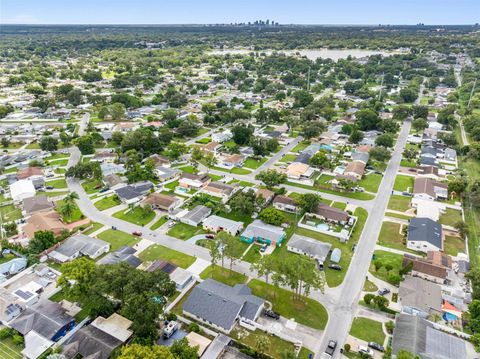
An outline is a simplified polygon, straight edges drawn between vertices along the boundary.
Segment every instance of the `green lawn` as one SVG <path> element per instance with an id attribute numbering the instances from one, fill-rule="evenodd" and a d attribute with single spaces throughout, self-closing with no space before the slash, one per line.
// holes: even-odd
<path id="1" fill-rule="evenodd" d="M 210 173 L 208 175 L 212 180 L 213 181 L 218 181 L 224 177 L 219 175 L 218 175 Z"/>
<path id="2" fill-rule="evenodd" d="M 4 206 L 0 206 L 0 214 L 2 215 L 3 221 L 8 222 L 20 219 L 22 218 L 22 212 L 20 208 L 16 207 L 12 204 Z"/>
<path id="3" fill-rule="evenodd" d="M 332 207 L 337 208 L 342 210 L 346 210 L 345 209 L 347 205 L 345 202 L 333 202 L 335 203 L 331 204 Z"/>
<path id="4" fill-rule="evenodd" d="M 400 228 L 400 224 L 392 222 L 383 222 L 380 234 L 378 240 L 378 244 L 387 247 L 406 251 L 406 246 L 404 243 L 404 237 L 402 233 L 399 233 Z"/>
<path id="5" fill-rule="evenodd" d="M 230 172 L 234 174 L 237 174 L 242 175 L 251 173 L 251 171 L 243 168 L 234 167 L 236 168 L 233 168 Z"/>
<path id="6" fill-rule="evenodd" d="M 49 181 L 45 183 L 45 186 L 51 186 L 55 188 L 53 189 L 60 189 L 67 188 L 67 184 L 65 180 L 66 179 L 58 179 L 50 181 Z"/>
<path id="7" fill-rule="evenodd" d="M 376 193 L 383 177 L 384 176 L 376 173 L 372 173 L 367 175 L 366 175 L 363 179 L 356 184 L 361 187 L 362 187 L 367 191 Z"/>
<path id="8" fill-rule="evenodd" d="M 279 162 L 293 162 L 297 156 L 298 155 L 292 154 L 285 154 L 280 160 Z"/>
<path id="9" fill-rule="evenodd" d="M 51 166 L 56 166 L 63 167 L 67 165 L 68 163 L 68 158 L 66 159 L 62 159 L 51 161 L 48 162 L 48 165 Z"/>
<path id="10" fill-rule="evenodd" d="M 414 182 L 414 178 L 413 176 L 401 175 L 397 175 L 395 179 L 394 188 L 394 190 L 402 192 L 410 192 L 410 194 L 413 190 Z"/>
<path id="11" fill-rule="evenodd" d="M 37 191 L 36 196 L 46 195 L 44 196 L 51 197 L 56 197 L 63 196 L 69 193 L 68 191 L 48 191 L 46 192 L 38 192 Z"/>
<path id="12" fill-rule="evenodd" d="M 158 259 L 167 261 L 172 263 L 181 268 L 185 269 L 195 262 L 196 258 L 191 256 L 171 249 L 160 245 L 156 244 L 149 247 L 143 251 L 139 254 L 139 258 L 145 261 L 153 261 Z"/>
<path id="13" fill-rule="evenodd" d="M 183 240 L 187 240 L 196 235 L 207 233 L 207 232 L 200 227 L 194 227 L 190 225 L 183 223 L 176 223 L 167 233 L 167 234 L 173 237 Z"/>
<path id="14" fill-rule="evenodd" d="M 363 290 L 367 292 L 375 292 L 379 289 L 378 288 L 376 284 L 372 282 L 367 279 L 364 284 Z"/>
<path id="15" fill-rule="evenodd" d="M 7 338 L 7 339 L 0 340 L 0 358 L 9 359 L 21 359 L 24 357 L 21 353 L 22 349 L 23 351 L 23 346 L 19 346 L 15 345 L 11 338 Z"/>
<path id="16" fill-rule="evenodd" d="M 162 226 L 162 225 L 168 221 L 168 217 L 167 216 L 163 216 L 149 228 L 152 230 L 155 230 Z"/>
<path id="17" fill-rule="evenodd" d="M 83 181 L 82 186 L 87 194 L 92 194 L 97 192 L 103 187 L 103 183 L 101 181 L 97 180 L 88 180 L 84 182 Z"/>
<path id="18" fill-rule="evenodd" d="M 292 152 L 300 152 L 306 148 L 310 145 L 310 142 L 309 142 L 303 141 L 305 142 L 301 142 L 294 147 L 291 151 Z"/>
<path id="19" fill-rule="evenodd" d="M 168 189 L 173 191 L 179 184 L 179 181 L 177 180 L 175 181 L 173 181 L 164 185 L 164 188 Z"/>
<path id="20" fill-rule="evenodd" d="M 250 157 L 246 159 L 244 163 L 244 167 L 252 169 L 256 169 L 261 166 L 261 165 L 267 161 L 267 158 L 263 157 L 260 158 L 260 160 L 257 160 L 251 157 Z"/>
<path id="21" fill-rule="evenodd" d="M 372 341 L 377 343 L 383 346 L 385 339 L 385 335 L 383 331 L 382 323 L 371 319 L 360 317 L 356 317 L 353 321 L 350 331 L 351 335 L 357 338 L 368 342 Z"/>
<path id="22" fill-rule="evenodd" d="M 404 196 L 398 195 L 392 195 L 390 198 L 388 205 L 388 209 L 394 210 L 398 211 L 403 212 L 407 211 L 410 207 L 410 205 L 411 197 Z"/>
<path id="23" fill-rule="evenodd" d="M 398 270 L 402 267 L 403 256 L 399 254 L 378 250 L 374 252 L 375 260 L 380 260 L 383 265 L 378 272 L 376 271 L 372 261 L 369 269 L 372 274 L 378 278 L 387 282 L 388 282 L 388 274 L 393 273 L 398 274 Z M 394 268 L 389 272 L 384 268 L 388 264 Z"/>
<path id="24" fill-rule="evenodd" d="M 243 222 L 245 227 L 253 221 L 253 220 L 250 215 L 245 215 L 234 211 L 227 213 L 223 211 L 221 211 L 216 214 L 219 216 L 230 219 L 236 221 Z"/>
<path id="25" fill-rule="evenodd" d="M 408 160 L 404 158 L 403 160 L 402 158 L 400 165 L 403 167 L 417 168 L 417 164 L 415 160 Z"/>
<path id="26" fill-rule="evenodd" d="M 309 298 L 303 298 L 300 300 L 293 300 L 292 297 L 293 293 L 285 289 L 281 288 L 276 289 L 271 285 L 256 279 L 254 279 L 247 284 L 252 289 L 252 293 L 269 301 L 273 304 L 273 310 L 277 312 L 285 318 L 294 318 L 299 323 L 316 329 L 323 330 L 325 327 L 328 320 L 328 314 L 323 305 L 316 301 Z"/>
<path id="27" fill-rule="evenodd" d="M 155 212 L 151 211 L 148 215 L 145 215 L 143 210 L 139 205 L 132 210 L 128 209 L 117 212 L 113 214 L 113 217 L 117 218 L 142 226 L 146 225 L 152 221 L 155 217 Z"/>
<path id="28" fill-rule="evenodd" d="M 112 196 L 105 197 L 96 202 L 94 202 L 95 207 L 99 210 L 102 211 L 116 206 L 122 203 L 121 202 L 120 200 L 119 200 L 117 195 L 110 195 Z"/>
<path id="29" fill-rule="evenodd" d="M 196 143 L 203 144 L 207 144 L 211 142 L 211 137 L 205 137 L 205 138 L 195 141 Z"/>
<path id="30" fill-rule="evenodd" d="M 439 221 L 441 224 L 454 227 L 456 223 L 462 221 L 461 211 L 450 208 L 447 207 L 445 213 L 441 215 Z"/>
<path id="31" fill-rule="evenodd" d="M 184 172 L 188 173 L 193 174 L 197 173 L 197 169 L 194 167 L 190 165 L 186 165 L 188 166 L 184 166 L 177 169 L 184 171 L 182 172 Z"/>
<path id="32" fill-rule="evenodd" d="M 44 161 L 51 161 L 61 159 L 69 158 L 70 156 L 70 154 L 60 153 L 56 153 L 51 156 L 44 159 Z"/>
<path id="33" fill-rule="evenodd" d="M 459 252 L 464 253 L 465 253 L 465 244 L 463 240 L 459 237 L 446 235 L 445 237 L 444 244 L 444 250 L 447 254 L 453 256 L 457 256 Z"/>
<path id="34" fill-rule="evenodd" d="M 399 214 L 397 213 L 386 211 L 385 214 L 385 216 L 397 218 L 402 219 L 410 220 L 413 216 Z"/>
<path id="35" fill-rule="evenodd" d="M 260 250 L 261 247 L 258 245 L 253 245 L 245 255 L 242 259 L 242 260 L 250 263 L 254 263 L 258 261 L 261 257 Z"/>
<path id="36" fill-rule="evenodd" d="M 222 267 L 219 265 L 214 265 L 216 266 L 211 265 L 204 270 L 200 275 L 200 278 L 203 279 L 212 278 L 227 285 L 232 286 L 245 283 L 248 277 L 243 274 L 234 271 L 230 271 L 226 260 L 225 267 L 222 274 Z"/>
<path id="37" fill-rule="evenodd" d="M 111 252 L 125 245 L 132 246 L 140 241 L 139 237 L 134 236 L 131 234 L 117 230 L 108 229 L 96 235 L 98 238 L 103 240 L 109 242 L 111 246 Z"/>
<path id="38" fill-rule="evenodd" d="M 104 226 L 103 224 L 97 222 L 93 222 L 92 224 L 92 228 L 91 228 L 83 233 L 86 235 L 88 235 L 95 232 Z"/>
<path id="39" fill-rule="evenodd" d="M 374 195 L 368 193 L 362 192 L 342 192 L 331 189 L 322 188 L 317 186 L 314 187 L 306 185 L 288 181 L 287 180 L 286 184 L 292 186 L 309 189 L 340 196 L 348 198 L 353 198 L 361 200 L 369 200 L 374 199 Z M 319 179 L 320 180 L 330 176 L 321 175 Z"/>
<path id="40" fill-rule="evenodd" d="M 63 216 L 63 221 L 67 223 L 72 223 L 80 220 L 85 218 L 80 210 L 76 204 L 75 208 L 71 216 L 67 218 L 66 216 Z M 64 203 L 64 200 L 60 200 L 55 203 L 55 204 L 57 211 L 61 216 L 61 209 Z"/>

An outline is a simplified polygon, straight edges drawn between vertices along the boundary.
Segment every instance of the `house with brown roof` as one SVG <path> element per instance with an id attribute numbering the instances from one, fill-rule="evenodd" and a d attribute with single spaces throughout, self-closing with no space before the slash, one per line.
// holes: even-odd
<path id="1" fill-rule="evenodd" d="M 428 200 L 444 200 L 448 199 L 448 185 L 434 180 L 429 178 L 416 178 L 415 181 L 413 191 L 413 197 L 416 198 Z"/>
<path id="2" fill-rule="evenodd" d="M 221 147 L 221 144 L 217 142 L 211 142 L 207 144 L 206 144 L 200 148 L 205 153 L 211 153 L 215 155 L 217 155 L 218 151 Z"/>
<path id="3" fill-rule="evenodd" d="M 424 166 L 420 166 L 417 172 L 417 176 L 419 177 L 430 178 L 434 180 L 438 180 L 442 178 L 443 177 L 439 175 L 439 168 L 435 166 L 431 166 L 425 165 Z"/>
<path id="4" fill-rule="evenodd" d="M 159 193 L 152 193 L 142 202 L 145 204 L 150 204 L 153 209 L 157 209 L 170 212 L 176 208 L 181 204 L 181 200 L 175 196 L 167 195 Z"/>
<path id="5" fill-rule="evenodd" d="M 147 159 L 152 159 L 154 162 L 156 167 L 170 167 L 171 165 L 171 163 L 168 157 L 161 155 L 157 154 L 153 154 Z"/>
<path id="6" fill-rule="evenodd" d="M 293 213 L 297 212 L 298 210 L 297 204 L 295 200 L 289 197 L 281 195 L 278 195 L 274 198 L 273 203 L 273 207 L 280 210 Z"/>
<path id="7" fill-rule="evenodd" d="M 346 224 L 349 220 L 350 216 L 347 212 L 342 210 L 338 208 L 332 207 L 324 203 L 320 203 L 317 208 L 312 214 L 319 218 L 323 219 L 328 222 L 338 223 L 342 224 Z"/>
<path id="8" fill-rule="evenodd" d="M 179 186 L 186 188 L 192 188 L 199 189 L 207 185 L 211 182 L 211 178 L 206 174 L 193 174 L 184 172 L 179 180 Z"/>
<path id="9" fill-rule="evenodd" d="M 231 168 L 238 167 L 242 167 L 246 157 L 240 154 L 234 154 L 232 155 L 227 157 L 223 159 L 222 163 L 224 167 Z"/>
<path id="10" fill-rule="evenodd" d="M 256 192 L 256 198 L 261 197 L 265 200 L 265 204 L 269 204 L 272 200 L 274 198 L 275 194 L 274 192 L 267 189 L 258 189 Z"/>
<path id="11" fill-rule="evenodd" d="M 221 198 L 223 203 L 226 203 L 241 187 L 237 184 L 230 185 L 220 182 L 211 182 L 203 188 L 202 192 L 212 196 L 219 197 Z"/>
<path id="12" fill-rule="evenodd" d="M 37 177 L 43 177 L 43 170 L 39 167 L 28 167 L 23 169 L 22 169 L 17 172 L 17 178 L 18 180 L 27 179 L 31 179 Z"/>
<path id="13" fill-rule="evenodd" d="M 36 231 L 52 231 L 56 237 L 57 236 L 60 235 L 64 230 L 68 230 L 66 225 L 62 222 L 59 214 L 55 211 L 50 211 L 46 212 L 41 212 L 35 213 L 29 218 L 28 218 L 26 223 L 22 230 L 28 238 L 33 238 Z"/>
<path id="14" fill-rule="evenodd" d="M 54 205 L 49 199 L 46 195 L 39 195 L 41 196 L 36 196 L 23 199 L 23 209 L 22 213 L 25 215 L 29 215 L 37 212 L 44 211 L 49 211 L 53 209 Z"/>
<path id="15" fill-rule="evenodd" d="M 411 275 L 417 277 L 439 284 L 445 284 L 448 275 L 446 267 L 428 261 L 422 258 L 417 257 L 405 254 L 403 258 L 402 267 L 412 266 Z"/>
<path id="16" fill-rule="evenodd" d="M 116 157 L 116 156 L 115 152 L 103 151 L 101 152 L 97 152 L 91 159 L 91 161 L 94 161 L 102 163 L 112 163 L 115 161 Z"/>
<path id="17" fill-rule="evenodd" d="M 298 180 L 311 178 L 314 172 L 314 169 L 309 166 L 308 164 L 299 162 L 296 162 L 289 164 L 286 170 L 286 174 L 288 178 Z"/>
<path id="18" fill-rule="evenodd" d="M 348 176 L 356 178 L 358 180 L 360 180 L 365 173 L 365 169 L 366 165 L 364 162 L 360 161 L 353 161 L 349 163 L 348 163 L 343 174 L 344 176 Z"/>

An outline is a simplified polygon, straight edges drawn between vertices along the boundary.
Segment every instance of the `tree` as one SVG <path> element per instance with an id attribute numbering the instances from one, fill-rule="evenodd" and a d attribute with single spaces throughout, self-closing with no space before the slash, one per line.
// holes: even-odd
<path id="1" fill-rule="evenodd" d="M 215 266 L 219 259 L 221 254 L 220 251 L 220 242 L 217 240 L 213 241 L 209 241 L 207 246 L 211 258 L 212 266 Z M 211 276 L 213 277 L 214 271 L 213 269 L 211 272 Z"/>
<path id="2" fill-rule="evenodd" d="M 238 191 L 234 196 L 228 203 L 232 211 L 242 214 L 247 215 L 252 215 L 255 210 L 255 195 L 252 189 L 246 192 L 242 191 Z"/>
<path id="3" fill-rule="evenodd" d="M 125 108 L 124 104 L 117 102 L 109 106 L 108 110 L 111 117 L 113 121 L 118 121 L 124 119 L 125 117 L 126 108 Z"/>
<path id="4" fill-rule="evenodd" d="M 281 359 L 295 359 L 297 358 L 296 354 L 293 350 L 289 349 L 285 349 L 281 354 Z"/>
<path id="5" fill-rule="evenodd" d="M 450 194 L 454 193 L 455 195 L 460 197 L 465 191 L 467 189 L 468 183 L 466 178 L 464 177 L 454 177 L 456 178 L 450 180 L 448 183 L 448 191 Z"/>
<path id="6" fill-rule="evenodd" d="M 293 93 L 294 102 L 293 107 L 296 108 L 305 107 L 311 103 L 312 103 L 314 99 L 313 97 L 308 91 L 304 90 L 299 90 Z"/>
<path id="7" fill-rule="evenodd" d="M 364 301 L 367 305 L 371 305 L 370 304 L 375 297 L 376 296 L 370 293 L 368 293 L 364 295 Z"/>
<path id="8" fill-rule="evenodd" d="M 177 130 L 177 134 L 183 137 L 191 137 L 195 136 L 198 132 L 199 128 L 198 124 L 194 121 L 190 119 L 185 119 L 187 120 L 182 121 L 178 127 Z"/>
<path id="9" fill-rule="evenodd" d="M 118 146 L 119 144 L 120 146 L 125 136 L 122 132 L 118 131 L 114 131 L 112 134 L 111 139 L 112 142 Z"/>
<path id="10" fill-rule="evenodd" d="M 173 344 L 170 347 L 170 352 L 173 354 L 175 358 L 182 359 L 195 359 L 199 358 L 198 351 L 198 346 L 193 347 L 189 345 L 188 341 L 185 337 L 179 340 L 175 340 Z"/>
<path id="11" fill-rule="evenodd" d="M 372 110 L 367 108 L 368 109 L 362 109 L 358 111 L 355 115 L 357 120 L 355 122 L 359 129 L 363 131 L 373 130 L 377 129 L 380 122 L 380 118 L 376 112 Z"/>
<path id="12" fill-rule="evenodd" d="M 382 296 L 375 296 L 375 298 L 373 300 L 375 304 L 376 305 L 381 309 L 386 308 L 388 305 L 388 299 Z"/>
<path id="13" fill-rule="evenodd" d="M 6 137 L 2 137 L 1 142 L 2 146 L 5 148 L 7 148 L 8 147 L 10 143 L 10 139 L 9 138 L 5 136 Z"/>
<path id="14" fill-rule="evenodd" d="M 57 285 L 69 293 L 70 297 L 83 297 L 87 296 L 95 279 L 95 275 L 96 265 L 94 261 L 88 257 L 81 257 L 66 263 L 62 267 L 62 273 L 57 281 Z"/>
<path id="15" fill-rule="evenodd" d="M 364 136 L 363 132 L 358 130 L 359 129 L 354 129 L 351 133 L 349 137 L 349 142 L 356 144 L 362 141 L 364 137 Z"/>
<path id="16" fill-rule="evenodd" d="M 192 150 L 190 158 L 190 162 L 192 163 L 194 167 L 197 167 L 199 162 L 204 158 L 204 154 L 200 148 L 198 147 L 194 147 Z"/>
<path id="17" fill-rule="evenodd" d="M 414 355 L 411 353 L 403 349 L 402 349 L 398 351 L 396 355 L 396 359 L 415 359 Z"/>
<path id="18" fill-rule="evenodd" d="M 412 126 L 415 131 L 420 132 L 424 131 L 428 126 L 428 123 L 426 119 L 422 118 L 417 118 L 412 121 Z"/>
<path id="19" fill-rule="evenodd" d="M 78 89 L 73 89 L 66 95 L 66 99 L 74 106 L 77 106 L 81 104 L 83 95 L 82 91 Z"/>
<path id="20" fill-rule="evenodd" d="M 259 218 L 264 222 L 273 225 L 279 226 L 284 222 L 285 218 L 285 217 L 281 211 L 277 209 L 272 207 L 268 207 L 263 210 L 262 211 L 259 215 Z"/>
<path id="21" fill-rule="evenodd" d="M 311 165 L 323 170 L 324 169 L 328 169 L 332 167 L 332 164 L 330 160 L 327 155 L 326 151 L 322 150 L 320 150 L 311 157 L 309 161 Z"/>
<path id="22" fill-rule="evenodd" d="M 72 139 L 72 137 L 68 135 L 65 131 L 62 131 L 60 134 L 60 139 L 64 146 L 66 146 L 70 144 Z"/>
<path id="23" fill-rule="evenodd" d="M 420 118 L 424 118 L 425 120 L 428 116 L 429 109 L 428 106 L 424 106 L 420 105 L 422 106 L 413 106 L 412 111 L 413 109 L 413 116 L 415 119 Z"/>
<path id="24" fill-rule="evenodd" d="M 302 126 L 301 135 L 306 139 L 310 139 L 316 137 L 318 137 L 325 129 L 325 125 L 322 123 L 318 121 L 311 121 L 306 123 Z"/>
<path id="25" fill-rule="evenodd" d="M 413 148 L 406 148 L 403 153 L 403 156 L 408 160 L 412 160 L 416 159 L 418 151 Z"/>
<path id="26" fill-rule="evenodd" d="M 382 146 L 378 146 L 376 147 L 375 147 L 370 150 L 370 154 L 371 158 L 380 162 L 384 162 L 388 161 L 391 157 L 391 155 L 390 151 L 386 148 Z"/>
<path id="27" fill-rule="evenodd" d="M 39 144 L 40 148 L 44 151 L 47 151 L 52 152 L 57 150 L 58 145 L 58 141 L 56 138 L 49 136 L 45 136 L 40 139 Z"/>
<path id="28" fill-rule="evenodd" d="M 166 154 L 170 159 L 175 160 L 179 159 L 180 157 L 188 152 L 188 146 L 183 143 L 177 142 L 173 142 L 168 145 L 166 150 Z"/>
<path id="29" fill-rule="evenodd" d="M 33 253 L 40 253 L 46 249 L 50 248 L 52 246 L 56 243 L 56 240 L 54 235 L 52 231 L 38 231 L 34 233 L 34 238 L 30 240 L 29 245 L 29 250 Z"/>
<path id="30" fill-rule="evenodd" d="M 302 208 L 303 212 L 310 213 L 314 212 L 317 208 L 320 203 L 321 199 L 320 195 L 313 193 L 305 193 L 300 195 L 300 197 L 298 201 L 299 206 Z"/>
<path id="31" fill-rule="evenodd" d="M 119 355 L 116 359 L 176 359 L 166 346 L 160 346 L 156 345 L 150 346 L 145 346 L 138 344 L 131 344 L 122 347 Z"/>
<path id="32" fill-rule="evenodd" d="M 285 173 L 281 173 L 273 169 L 268 169 L 266 170 L 261 172 L 256 175 L 256 179 L 261 181 L 270 189 L 286 181 L 287 177 Z"/>
<path id="33" fill-rule="evenodd" d="M 254 131 L 253 127 L 249 126 L 241 125 L 236 125 L 231 128 L 232 135 L 232 139 L 237 145 L 242 146 L 248 144 L 253 133 Z"/>
<path id="34" fill-rule="evenodd" d="M 415 89 L 408 87 L 407 87 L 400 90 L 399 94 L 402 100 L 406 103 L 411 103 L 415 101 L 417 99 L 418 95 L 418 91 L 415 90 Z"/>
<path id="35" fill-rule="evenodd" d="M 77 208 L 75 204 L 71 202 L 68 202 L 64 201 L 59 210 L 63 217 L 68 219 L 68 222 L 70 222 L 73 214 L 76 209 Z"/>
<path id="36" fill-rule="evenodd" d="M 376 138 L 375 143 L 378 146 L 382 146 L 388 148 L 389 148 L 393 147 L 394 141 L 394 139 L 392 135 L 388 134 L 385 133 L 380 135 Z"/>
<path id="37" fill-rule="evenodd" d="M 375 270 L 377 272 L 383 267 L 383 263 L 378 259 L 376 260 L 375 260 L 373 264 L 374 264 Z"/>
<path id="38" fill-rule="evenodd" d="M 213 167 L 217 163 L 217 159 L 214 154 L 210 152 L 211 153 L 207 153 L 204 158 L 205 160 L 206 165 L 209 167 Z"/>
<path id="39" fill-rule="evenodd" d="M 255 262 L 252 263 L 250 267 L 251 271 L 256 271 L 260 277 L 263 276 L 265 277 L 265 281 L 268 285 L 270 276 L 273 272 L 277 266 L 276 257 L 270 256 L 271 255 L 267 255 L 265 256 L 261 256 L 260 259 Z M 268 286 L 264 288 L 268 289 L 267 288 Z"/>
<path id="40" fill-rule="evenodd" d="M 83 155 L 95 154 L 95 148 L 93 139 L 90 136 L 86 135 L 78 138 L 75 141 L 76 144 L 82 154 Z"/>

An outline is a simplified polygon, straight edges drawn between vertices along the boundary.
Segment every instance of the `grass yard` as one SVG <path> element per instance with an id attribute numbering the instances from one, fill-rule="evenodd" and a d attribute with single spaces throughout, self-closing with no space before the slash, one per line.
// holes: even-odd
<path id="1" fill-rule="evenodd" d="M 301 142 L 294 147 L 291 151 L 292 152 L 300 152 L 305 149 L 310 145 L 310 142 L 306 141 L 302 142 Z"/>
<path id="2" fill-rule="evenodd" d="M 292 297 L 293 293 L 283 288 L 275 288 L 271 285 L 259 280 L 255 279 L 248 283 L 248 285 L 252 290 L 253 294 L 266 299 L 272 303 L 273 307 L 272 309 L 281 315 L 286 318 L 294 318 L 299 323 L 316 329 L 323 330 L 325 327 L 328 320 L 328 314 L 325 308 L 320 303 L 309 298 L 303 298 L 300 300 L 293 300 Z"/>
<path id="3" fill-rule="evenodd" d="M 372 341 L 377 343 L 383 346 L 385 339 L 385 335 L 383 331 L 383 327 L 382 323 L 368 318 L 356 317 L 353 321 L 350 332 L 351 335 L 357 338 L 368 342 Z"/>
<path id="4" fill-rule="evenodd" d="M 22 349 L 23 351 L 23 346 L 19 346 L 15 345 L 11 338 L 7 338 L 7 339 L 0 340 L 0 358 L 9 359 L 21 359 L 24 357 L 21 353 Z"/>
<path id="5" fill-rule="evenodd" d="M 376 277 L 389 283 L 388 277 L 391 272 L 397 274 L 402 265 L 403 257 L 402 255 L 384 251 L 378 250 L 374 252 L 375 260 L 379 260 L 383 265 L 378 272 L 376 271 L 372 261 L 369 271 Z M 387 271 L 385 267 L 387 265 L 391 265 L 392 267 L 391 271 Z"/>
<path id="6" fill-rule="evenodd" d="M 173 237 L 183 240 L 187 240 L 196 235 L 208 233 L 206 231 L 199 227 L 195 227 L 184 223 L 176 223 L 167 233 L 167 234 Z"/>
<path id="7" fill-rule="evenodd" d="M 453 256 L 457 256 L 459 252 L 460 253 L 465 253 L 465 242 L 459 237 L 446 235 L 445 237 L 444 244 L 444 250 L 447 254 Z"/>
<path id="8" fill-rule="evenodd" d="M 410 207 L 410 204 L 411 198 L 406 196 L 396 195 L 392 195 L 388 203 L 388 209 L 403 212 L 407 211 Z"/>
<path id="9" fill-rule="evenodd" d="M 344 197 L 349 198 L 353 198 L 361 200 L 370 200 L 374 199 L 374 195 L 369 193 L 361 192 L 343 192 L 316 186 L 314 187 L 306 185 L 288 181 L 287 180 L 286 184 L 291 186 L 309 189 L 310 190 L 318 190 L 316 191 L 327 193 Z M 330 176 L 328 176 L 320 175 L 319 180 L 325 179 L 325 178 Z M 315 184 L 321 184 L 318 180 Z"/>
<path id="10" fill-rule="evenodd" d="M 82 186 L 87 194 L 92 194 L 97 192 L 103 187 L 103 183 L 101 181 L 91 179 L 93 180 L 88 180 L 82 183 Z"/>
<path id="11" fill-rule="evenodd" d="M 399 233 L 401 225 L 397 223 L 392 222 L 388 222 L 384 221 L 382 225 L 381 231 L 378 240 L 378 244 L 387 247 L 402 250 L 407 250 L 406 245 L 402 242 L 404 242 L 404 237 L 402 233 Z"/>
<path id="12" fill-rule="evenodd" d="M 211 142 L 211 137 L 205 137 L 205 138 L 195 141 L 196 143 L 203 144 L 207 144 Z"/>
<path id="13" fill-rule="evenodd" d="M 113 217 L 118 218 L 131 223 L 139 225 L 144 226 L 151 222 L 155 217 L 155 213 L 156 212 L 152 211 L 145 216 L 144 210 L 139 206 L 130 211 L 130 209 L 122 210 L 113 214 Z"/>
<path id="14" fill-rule="evenodd" d="M 128 233 L 117 230 L 108 229 L 96 235 L 98 238 L 103 240 L 109 242 L 111 246 L 111 252 L 121 247 L 126 245 L 131 246 L 139 242 L 140 238 L 132 235 Z"/>
<path id="15" fill-rule="evenodd" d="M 203 279 L 213 278 L 215 280 L 223 283 L 230 286 L 233 286 L 237 284 L 242 284 L 247 281 L 247 277 L 243 274 L 234 271 L 230 271 L 226 260 L 225 267 L 222 274 L 222 267 L 219 265 L 211 265 L 208 267 L 200 274 L 200 278 Z"/>
<path id="16" fill-rule="evenodd" d="M 12 204 L 4 206 L 0 206 L 0 214 L 2 215 L 2 219 L 4 222 L 8 222 L 17 220 L 22 218 L 22 212 L 20 208 L 16 207 Z"/>
<path id="17" fill-rule="evenodd" d="M 364 284 L 363 289 L 363 290 L 367 292 L 377 292 L 378 290 L 378 288 L 376 284 L 372 282 L 367 279 L 366 280 Z"/>
<path id="18" fill-rule="evenodd" d="M 413 168 L 417 168 L 417 162 L 414 160 L 408 160 L 404 158 L 401 161 L 400 166 L 405 167 Z"/>
<path id="19" fill-rule="evenodd" d="M 258 245 L 253 245 L 248 251 L 242 259 L 242 260 L 250 263 L 254 263 L 258 261 L 261 257 L 260 250 L 261 247 Z"/>
<path id="20" fill-rule="evenodd" d="M 190 165 L 186 165 L 188 166 L 179 167 L 178 169 L 184 172 L 188 173 L 193 174 L 197 173 L 197 169 L 194 167 Z"/>
<path id="21" fill-rule="evenodd" d="M 164 188 L 168 189 L 172 191 L 179 185 L 179 181 L 177 180 L 175 181 L 173 181 L 164 185 Z"/>
<path id="22" fill-rule="evenodd" d="M 120 204 L 121 204 L 121 202 L 118 197 L 117 195 L 110 195 L 112 196 L 105 197 L 101 199 L 98 201 L 94 202 L 94 204 L 97 209 L 101 211 L 114 207 Z"/>
<path id="23" fill-rule="evenodd" d="M 84 216 L 76 204 L 75 203 L 75 208 L 71 216 L 69 217 L 63 216 L 63 221 L 66 223 L 72 223 L 80 220 L 85 218 Z M 64 200 L 60 200 L 55 203 L 55 205 L 57 212 L 61 214 L 61 209 L 64 203 Z"/>
<path id="24" fill-rule="evenodd" d="M 346 210 L 345 209 L 347 205 L 345 202 L 333 202 L 333 204 L 331 204 L 332 207 L 337 208 L 342 210 Z"/>
<path id="25" fill-rule="evenodd" d="M 153 261 L 158 259 L 167 261 L 172 263 L 179 267 L 185 269 L 195 262 L 196 258 L 192 256 L 170 249 L 161 245 L 156 244 L 147 248 L 139 254 L 139 258 L 145 261 Z"/>
<path id="26" fill-rule="evenodd" d="M 230 173 L 236 174 L 243 175 L 251 173 L 251 171 L 243 168 L 241 168 L 236 167 L 232 169 L 231 168 Z"/>
<path id="27" fill-rule="evenodd" d="M 149 228 L 152 230 L 155 230 L 162 226 L 162 225 L 168 221 L 168 217 L 167 216 L 163 216 Z"/>
<path id="28" fill-rule="evenodd" d="M 43 160 L 47 161 L 51 161 L 61 159 L 69 158 L 70 156 L 70 154 L 68 153 L 62 153 L 58 152 L 60 153 L 56 153 L 51 156 L 48 157 Z"/>
<path id="29" fill-rule="evenodd" d="M 450 208 L 447 207 L 445 213 L 441 215 L 439 221 L 441 224 L 449 226 L 454 227 L 456 223 L 457 223 L 463 220 L 462 219 L 461 211 Z"/>
<path id="30" fill-rule="evenodd" d="M 410 192 L 410 194 L 413 190 L 414 182 L 414 177 L 405 175 L 397 175 L 395 179 L 394 188 L 392 188 L 396 191 L 405 192 Z"/>
<path id="31" fill-rule="evenodd" d="M 386 217 L 390 217 L 409 220 L 413 217 L 412 216 L 404 215 L 392 212 L 390 212 L 386 211 L 385 214 Z"/>
<path id="32" fill-rule="evenodd" d="M 212 180 L 213 181 L 218 181 L 222 179 L 224 177 L 219 175 L 218 175 L 210 173 L 208 175 Z"/>
<path id="33" fill-rule="evenodd" d="M 39 196 L 44 195 L 48 197 L 60 197 L 68 194 L 70 192 L 66 191 L 49 191 L 45 192 L 37 192 L 36 196 Z"/>
<path id="34" fill-rule="evenodd" d="M 267 158 L 263 157 L 262 157 L 258 160 L 255 159 L 251 157 L 250 157 L 246 159 L 244 163 L 244 167 L 252 169 L 256 169 L 261 166 L 261 165 L 267 161 Z"/>
<path id="35" fill-rule="evenodd" d="M 45 186 L 51 186 L 55 189 L 60 189 L 67 188 L 67 184 L 65 180 L 66 179 L 57 179 L 55 180 L 49 181 L 45 183 Z"/>
<path id="36" fill-rule="evenodd" d="M 48 165 L 51 166 L 56 166 L 63 167 L 67 165 L 68 163 L 68 158 L 64 159 L 62 159 L 51 161 L 48 162 Z"/>
<path id="37" fill-rule="evenodd" d="M 376 173 L 372 173 L 367 175 L 366 175 L 363 179 L 356 184 L 361 187 L 362 187 L 367 191 L 376 193 L 383 177 L 382 175 Z"/>
<path id="38" fill-rule="evenodd" d="M 298 155 L 292 154 L 286 154 L 278 161 L 281 162 L 293 162 L 297 156 Z"/>
<path id="39" fill-rule="evenodd" d="M 84 232 L 82 232 L 86 235 L 88 235 L 95 232 L 104 226 L 103 224 L 97 222 L 93 222 L 92 224 L 92 228 Z"/>

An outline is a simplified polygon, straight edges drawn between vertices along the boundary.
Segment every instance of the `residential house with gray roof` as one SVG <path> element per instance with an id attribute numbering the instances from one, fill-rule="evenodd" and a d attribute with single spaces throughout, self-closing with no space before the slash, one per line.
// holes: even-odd
<path id="1" fill-rule="evenodd" d="M 264 306 L 264 300 L 251 294 L 251 290 L 246 284 L 238 284 L 232 287 L 211 279 L 207 279 L 195 287 L 183 305 L 183 313 L 222 332 L 227 334 L 231 332 L 237 322 L 243 322 L 250 327 L 255 327 L 255 323 Z"/>
<path id="2" fill-rule="evenodd" d="M 434 221 L 429 218 L 411 218 L 408 228 L 407 243 L 407 248 L 418 251 L 426 252 L 430 251 L 437 251 L 443 249 L 443 242 L 442 225 L 439 223 Z"/>
<path id="3" fill-rule="evenodd" d="M 110 250 L 110 244 L 107 242 L 100 239 L 82 234 L 77 234 L 67 239 L 61 244 L 48 254 L 49 258 L 57 262 L 64 263 L 72 260 L 81 256 L 87 256 L 93 259 L 97 258 Z"/>

